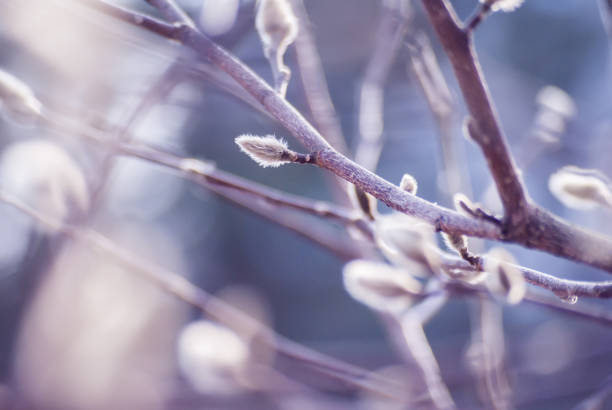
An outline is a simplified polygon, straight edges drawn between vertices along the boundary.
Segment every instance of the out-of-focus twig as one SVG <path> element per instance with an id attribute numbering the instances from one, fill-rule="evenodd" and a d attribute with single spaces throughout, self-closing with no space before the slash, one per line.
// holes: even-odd
<path id="1" fill-rule="evenodd" d="M 348 149 L 344 135 L 330 95 L 320 56 L 317 50 L 313 33 L 310 28 L 310 22 L 302 0 L 293 0 L 292 5 L 299 22 L 299 29 L 295 44 L 298 67 L 306 98 L 315 126 L 333 147 L 340 152 L 347 155 Z M 350 204 L 350 199 L 347 195 L 347 189 L 346 182 L 336 176 L 332 176 L 334 189 L 338 201 L 343 204 Z"/>
<path id="2" fill-rule="evenodd" d="M 401 0 L 395 0 L 392 5 L 386 5 L 382 7 L 382 14 L 380 18 L 373 52 L 368 63 L 360 89 L 358 118 L 359 122 L 359 138 L 355 153 L 355 161 L 371 171 L 376 168 L 383 145 L 384 88 L 391 68 L 395 60 L 405 34 L 407 23 L 407 17 L 400 12 Z"/>
<path id="3" fill-rule="evenodd" d="M 606 30 L 610 38 L 610 41 L 612 41 L 612 0 L 600 0 L 599 5 L 600 3 L 600 11 L 603 22 Z"/>

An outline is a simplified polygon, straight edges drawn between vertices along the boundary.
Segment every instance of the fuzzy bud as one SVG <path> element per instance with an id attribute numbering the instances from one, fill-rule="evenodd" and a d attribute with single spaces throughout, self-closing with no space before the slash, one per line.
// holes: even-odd
<path id="1" fill-rule="evenodd" d="M 285 140 L 280 140 L 271 135 L 268 135 L 263 137 L 246 134 L 240 136 L 235 139 L 236 144 L 240 147 L 240 149 L 261 166 L 265 168 L 268 167 L 278 167 L 284 164 L 291 162 L 289 156 L 290 151 Z"/>
<path id="2" fill-rule="evenodd" d="M 354 260 L 345 265 L 343 272 L 344 286 L 348 293 L 355 299 L 373 309 L 390 313 L 398 313 L 409 307 L 415 295 L 421 292 L 422 286 L 418 281 L 405 271 L 383 263 L 364 260 Z"/>
<path id="3" fill-rule="evenodd" d="M 404 174 L 402 177 L 399 187 L 403 190 L 409 193 L 414 195 L 417 193 L 418 185 L 418 184 L 416 180 L 412 175 L 408 174 Z"/>
<path id="4" fill-rule="evenodd" d="M 599 206 L 612 207 L 612 192 L 610 184 L 606 177 L 598 171 L 578 168 L 573 166 L 567 166 L 562 168 L 552 175 L 549 180 L 549 188 L 552 194 L 566 206 L 574 209 L 587 210 L 593 209 Z"/>
<path id="5" fill-rule="evenodd" d="M 258 33 L 264 46 L 264 50 L 267 57 L 272 50 L 278 50 L 281 55 L 285 52 L 286 48 L 295 40 L 298 30 L 298 23 L 290 4 L 287 0 L 259 0 L 258 3 L 255 25 Z"/>
<path id="6" fill-rule="evenodd" d="M 33 92 L 25 83 L 6 71 L 0 70 L 0 101 L 5 112 L 10 118 L 21 122 L 28 123 L 37 118 L 41 115 L 43 107 L 41 102 L 35 96 Z"/>

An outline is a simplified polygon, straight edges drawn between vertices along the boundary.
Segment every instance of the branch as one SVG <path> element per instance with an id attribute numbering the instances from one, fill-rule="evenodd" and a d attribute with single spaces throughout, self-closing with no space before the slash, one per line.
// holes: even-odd
<path id="1" fill-rule="evenodd" d="M 0 201 L 15 208 L 42 224 L 60 232 L 73 240 L 78 241 L 127 268 L 134 273 L 140 274 L 166 292 L 191 305 L 200 309 L 209 316 L 224 323 L 239 323 L 262 328 L 262 340 L 282 355 L 345 383 L 346 385 L 375 392 L 390 397 L 394 396 L 393 392 L 394 383 L 384 378 L 357 367 L 313 351 L 275 333 L 272 329 L 263 327 L 251 317 L 220 299 L 195 286 L 178 273 L 166 270 L 124 250 L 109 239 L 95 231 L 66 224 L 51 218 L 16 199 L 0 191 Z"/>
<path id="2" fill-rule="evenodd" d="M 597 282 L 579 281 L 559 278 L 555 276 L 532 269 L 502 261 L 496 260 L 497 262 L 520 271 L 527 282 L 533 285 L 550 291 L 560 298 L 567 299 L 573 296 L 579 297 L 598 298 L 605 299 L 612 298 L 612 281 L 601 281 Z M 443 269 L 450 270 L 456 269 L 468 271 L 474 271 L 474 266 L 464 260 L 451 255 L 443 254 Z M 491 257 L 481 256 L 484 264 Z"/>
<path id="3" fill-rule="evenodd" d="M 383 144 L 382 140 L 384 118 L 384 88 L 391 68 L 395 60 L 406 31 L 407 19 L 399 10 L 395 10 L 388 5 L 383 7 L 373 52 L 369 60 L 360 89 L 359 102 L 359 138 L 354 160 L 368 170 L 375 170 L 381 153 Z"/>
<path id="4" fill-rule="evenodd" d="M 319 54 L 317 50 L 313 34 L 310 29 L 310 22 L 302 0 L 293 0 L 292 5 L 299 22 L 299 29 L 295 44 L 297 62 L 305 96 L 315 125 L 333 148 L 346 156 L 349 152 L 343 132 L 332 101 Z M 342 205 L 351 205 L 345 181 L 334 175 L 330 175 L 332 188 L 336 198 Z"/>
<path id="5" fill-rule="evenodd" d="M 184 25 L 190 27 L 195 28 L 195 25 L 193 21 L 182 9 L 174 0 L 144 0 L 149 4 L 158 9 L 163 16 L 172 23 L 176 25 Z"/>
<path id="6" fill-rule="evenodd" d="M 336 150 L 345 155 L 349 152 L 336 111 L 331 98 L 320 56 L 317 50 L 309 19 L 302 0 L 293 0 L 292 4 L 299 21 L 299 30 L 295 45 L 297 60 L 306 99 L 315 124 L 321 133 Z"/>
<path id="7" fill-rule="evenodd" d="M 600 236 L 570 225 L 537 208 L 531 209 L 530 220 L 525 224 L 506 225 L 504 230 L 492 222 L 467 217 L 414 196 L 354 163 L 333 149 L 293 106 L 277 95 L 272 88 L 241 62 L 201 33 L 188 27 L 180 26 L 164 37 L 177 41 L 194 50 L 230 75 L 276 119 L 313 153 L 317 153 L 317 165 L 331 171 L 377 198 L 391 208 L 424 220 L 434 225 L 438 230 L 470 236 L 509 241 L 578 261 L 612 272 L 612 239 Z M 504 184 L 505 198 L 518 187 L 517 204 L 525 203 L 526 199 L 519 182 L 509 177 L 509 182 Z M 424 1 L 427 8 L 431 7 L 436 18 L 436 12 L 449 16 L 444 4 L 438 0 Z M 486 103 L 489 97 L 481 83 L 479 89 L 470 95 L 470 101 L 480 102 L 483 91 Z M 507 155 L 505 143 L 501 146 L 488 144 L 488 149 Z M 492 128 L 500 132 L 490 106 L 485 117 L 493 121 Z M 457 26 L 451 17 L 451 32 L 442 31 L 450 36 L 456 34 Z M 470 51 L 467 36 L 463 33 L 461 43 Z M 464 75 L 474 78 L 469 69 L 475 68 L 473 61 Z M 498 173 L 505 174 L 497 164 L 490 164 Z M 490 132 L 488 123 L 480 129 Z M 480 107 L 477 103 L 472 109 Z M 580 249 L 575 245 L 580 243 Z"/>
<path id="8" fill-rule="evenodd" d="M 480 147 L 486 159 L 496 185 L 506 213 L 506 222 L 513 225 L 520 224 L 526 219 L 529 206 L 529 199 L 521 183 L 518 171 L 508 149 L 506 141 L 498 122 L 494 107 L 487 88 L 473 44 L 471 36 L 462 27 L 450 3 L 446 0 L 423 0 L 423 4 L 431 22 L 450 60 L 471 117 L 470 126 L 471 136 Z"/>

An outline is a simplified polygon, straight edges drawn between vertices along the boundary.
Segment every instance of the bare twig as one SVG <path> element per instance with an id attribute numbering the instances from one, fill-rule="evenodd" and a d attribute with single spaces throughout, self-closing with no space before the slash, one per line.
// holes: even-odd
<path id="1" fill-rule="evenodd" d="M 310 29 L 310 22 L 302 0 L 292 0 L 293 8 L 299 21 L 299 29 L 295 44 L 295 49 L 297 57 L 297 62 L 307 102 L 315 125 L 331 146 L 341 153 L 347 155 L 348 149 L 344 135 L 332 101 L 319 54 L 317 50 L 314 37 Z M 348 205 L 351 203 L 347 193 L 346 182 L 334 175 L 332 183 L 335 188 L 334 192 L 338 201 L 342 204 Z"/>
<path id="2" fill-rule="evenodd" d="M 412 25 L 407 35 L 407 42 L 410 60 L 409 65 L 422 91 L 426 101 L 433 115 L 440 139 L 439 145 L 442 155 L 442 170 L 444 177 L 446 194 L 451 196 L 459 191 L 471 197 L 471 187 L 460 159 L 460 151 L 452 130 L 455 120 L 455 103 L 447 83 L 443 75 L 429 39 L 423 31 L 415 29 Z"/>
<path id="3" fill-rule="evenodd" d="M 603 22 L 611 41 L 612 41 L 612 0 L 600 0 L 599 4 L 600 6 L 600 11 Z"/>
<path id="4" fill-rule="evenodd" d="M 502 310 L 500 306 L 488 297 L 481 296 L 477 299 L 471 315 L 472 321 L 472 336 L 471 345 L 467 353 L 469 359 L 471 359 L 478 387 L 486 407 L 501 410 L 510 408 L 511 391 L 505 368 L 505 346 L 503 328 Z"/>
<path id="5" fill-rule="evenodd" d="M 422 324 L 419 319 L 418 313 L 408 310 L 401 319 L 400 326 L 407 346 L 414 361 L 422 371 L 424 380 L 431 400 L 435 407 L 439 409 L 447 409 L 456 408 L 451 395 L 441 375 L 438 363 L 429 343 Z"/>
<path id="6" fill-rule="evenodd" d="M 471 136 L 482 150 L 487 161 L 505 209 L 507 223 L 524 225 L 528 212 L 529 200 L 520 180 L 519 173 L 509 152 L 505 138 L 498 122 L 497 117 L 482 74 L 469 32 L 465 31 L 458 19 L 451 4 L 446 0 L 424 0 L 423 4 L 435 30 L 445 50 L 449 57 L 469 111 L 472 117 L 470 130 Z"/>
<path id="7" fill-rule="evenodd" d="M 308 16 L 302 0 L 293 0 L 292 4 L 299 21 L 299 30 L 295 45 L 298 66 L 307 102 L 315 124 L 320 132 L 333 147 L 342 154 L 348 154 L 348 149 L 337 114 L 330 95 L 320 56 L 317 49 Z"/>
<path id="8" fill-rule="evenodd" d="M 359 138 L 355 153 L 355 161 L 369 170 L 375 170 L 382 150 L 383 143 L 382 139 L 383 131 L 384 97 L 384 88 L 391 68 L 395 60 L 400 46 L 406 32 L 407 18 L 394 8 L 385 5 L 382 9 L 375 46 L 366 69 L 360 90 L 359 101 Z"/>
<path id="9" fill-rule="evenodd" d="M 562 299 L 567 299 L 573 296 L 579 297 L 598 298 L 606 299 L 612 297 L 612 281 L 599 281 L 593 282 L 564 279 L 532 269 L 502 261 L 496 261 L 512 268 L 517 269 L 522 273 L 526 281 L 531 284 L 550 291 Z M 443 267 L 448 270 L 456 269 L 473 271 L 474 267 L 467 262 L 453 256 L 443 255 Z M 490 257 L 482 256 L 484 262 Z"/>

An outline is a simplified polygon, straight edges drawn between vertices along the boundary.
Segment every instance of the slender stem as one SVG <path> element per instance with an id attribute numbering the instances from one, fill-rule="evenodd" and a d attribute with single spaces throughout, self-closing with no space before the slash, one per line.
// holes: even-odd
<path id="1" fill-rule="evenodd" d="M 550 291 L 559 297 L 565 299 L 571 296 L 594 298 L 612 298 L 612 281 L 603 281 L 593 282 L 564 279 L 532 269 L 498 260 L 495 261 L 519 270 L 523 275 L 527 282 L 533 285 Z M 446 270 L 456 269 L 473 271 L 474 267 L 464 260 L 458 258 L 453 256 L 443 255 L 443 265 Z M 482 256 L 484 263 L 490 257 Z"/>
<path id="2" fill-rule="evenodd" d="M 355 154 L 355 161 L 367 169 L 372 170 L 376 169 L 383 146 L 384 89 L 391 68 L 396 59 L 398 51 L 405 34 L 408 20 L 399 11 L 387 6 L 382 8 L 382 15 L 378 24 L 378 31 L 374 48 L 368 63 L 360 89 L 359 102 L 359 138 Z"/>
<path id="3" fill-rule="evenodd" d="M 330 94 L 320 56 L 317 49 L 313 33 L 310 29 L 310 22 L 302 0 L 293 0 L 292 3 L 294 11 L 299 21 L 299 29 L 295 44 L 297 62 L 305 96 L 315 125 L 331 146 L 343 154 L 347 155 L 349 151 Z M 335 175 L 329 175 L 331 188 L 337 201 L 344 205 L 351 205 L 346 182 Z"/>

